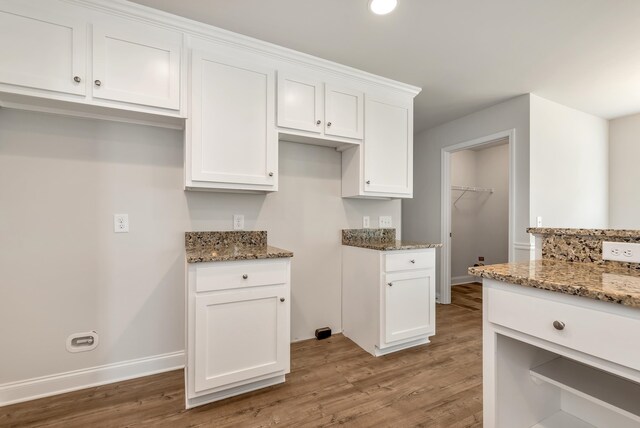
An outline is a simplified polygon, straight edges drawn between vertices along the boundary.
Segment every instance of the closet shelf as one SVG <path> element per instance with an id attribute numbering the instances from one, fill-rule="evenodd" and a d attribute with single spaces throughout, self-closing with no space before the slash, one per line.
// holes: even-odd
<path id="1" fill-rule="evenodd" d="M 455 200 L 454 205 L 458 202 L 459 199 L 463 197 L 466 192 L 479 192 L 494 193 L 494 189 L 492 188 L 470 187 L 472 186 L 462 186 L 452 185 L 451 188 L 453 190 L 462 191 L 463 193 L 459 195 L 457 199 Z"/>

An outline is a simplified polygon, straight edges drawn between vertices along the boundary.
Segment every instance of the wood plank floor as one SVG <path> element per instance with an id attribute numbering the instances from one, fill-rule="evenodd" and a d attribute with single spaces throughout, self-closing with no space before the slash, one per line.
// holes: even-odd
<path id="1" fill-rule="evenodd" d="M 286 383 L 190 410 L 184 410 L 183 374 L 181 370 L 74 392 L 0 408 L 0 427 L 267 427 L 272 426 L 295 427 L 319 427 L 345 425 L 355 427 L 480 427 L 482 423 L 481 328 L 481 285 L 475 283 L 452 287 L 452 305 L 437 305 L 437 334 L 429 344 L 374 359 L 341 334 L 322 341 L 311 340 L 292 344 L 292 371 Z"/>

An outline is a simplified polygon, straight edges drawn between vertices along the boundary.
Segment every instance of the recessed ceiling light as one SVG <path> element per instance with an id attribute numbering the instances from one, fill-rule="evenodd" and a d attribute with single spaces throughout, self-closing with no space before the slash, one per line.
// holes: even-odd
<path id="1" fill-rule="evenodd" d="M 387 14 L 391 12 L 396 8 L 397 4 L 397 0 L 370 0 L 368 5 L 371 12 L 378 15 L 383 15 Z"/>

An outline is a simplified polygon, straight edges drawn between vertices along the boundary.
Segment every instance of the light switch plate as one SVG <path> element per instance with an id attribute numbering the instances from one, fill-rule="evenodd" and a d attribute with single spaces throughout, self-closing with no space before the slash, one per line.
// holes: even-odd
<path id="1" fill-rule="evenodd" d="M 603 260 L 608 260 L 632 263 L 640 263 L 640 244 L 620 242 L 610 242 L 604 241 L 602 244 L 602 256 Z"/>
<path id="2" fill-rule="evenodd" d="M 382 228 L 391 228 L 392 226 L 392 217 L 390 216 L 380 216 L 379 219 L 379 227 Z"/>

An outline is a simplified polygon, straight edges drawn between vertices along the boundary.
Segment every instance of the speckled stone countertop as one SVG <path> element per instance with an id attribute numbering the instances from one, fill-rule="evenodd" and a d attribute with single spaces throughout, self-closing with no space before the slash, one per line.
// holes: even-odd
<path id="1" fill-rule="evenodd" d="M 293 257 L 293 252 L 267 245 L 267 231 L 215 231 L 213 232 L 185 232 L 185 245 L 187 262 L 192 263 L 218 261 L 244 260 L 278 258 Z"/>
<path id="2" fill-rule="evenodd" d="M 526 232 L 536 235 L 582 236 L 586 236 L 596 238 L 625 238 L 640 239 L 640 230 L 610 229 L 590 229 L 568 228 L 548 228 L 541 227 L 537 228 L 528 228 Z"/>
<path id="3" fill-rule="evenodd" d="M 396 240 L 396 230 L 387 228 L 385 229 L 346 229 L 342 230 L 342 245 L 364 248 L 382 251 L 389 251 L 436 248 L 443 246 L 439 243 L 426 243 L 398 240 Z"/>
<path id="4" fill-rule="evenodd" d="M 592 263 L 581 263 L 553 260 L 535 260 L 537 261 L 500 264 L 481 267 L 470 267 L 468 271 L 470 275 L 531 287 L 625 305 L 640 309 L 640 272 L 636 270 L 622 267 Z"/>

